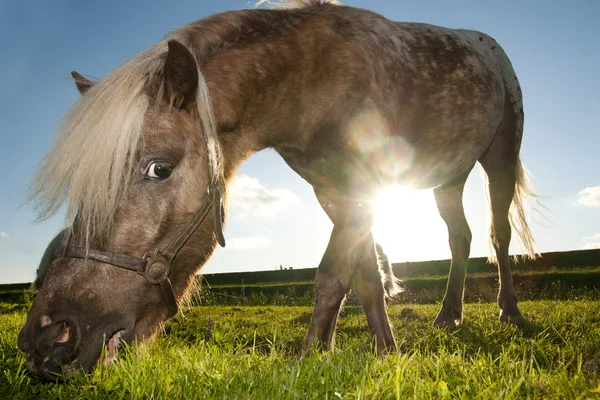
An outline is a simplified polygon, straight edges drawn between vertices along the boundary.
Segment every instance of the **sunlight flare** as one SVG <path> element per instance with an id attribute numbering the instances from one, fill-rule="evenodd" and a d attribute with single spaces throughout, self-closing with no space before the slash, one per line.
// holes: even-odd
<path id="1" fill-rule="evenodd" d="M 372 231 L 376 242 L 382 245 L 391 262 L 442 259 L 450 257 L 447 241 L 447 229 L 437 210 L 432 190 L 417 190 L 404 186 L 391 186 L 382 189 L 373 202 L 373 208 L 375 215 L 375 219 Z"/>

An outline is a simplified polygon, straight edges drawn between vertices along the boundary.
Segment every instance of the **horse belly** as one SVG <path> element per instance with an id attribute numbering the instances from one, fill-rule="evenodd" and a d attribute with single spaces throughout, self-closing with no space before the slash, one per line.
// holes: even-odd
<path id="1" fill-rule="evenodd" d="M 389 138 L 382 148 L 370 155 L 372 168 L 377 171 L 378 180 L 385 185 L 395 184 L 408 186 L 417 189 L 425 189 L 435 187 L 450 181 L 468 172 L 488 147 L 493 135 L 479 133 L 478 135 L 454 141 L 441 135 L 436 141 L 411 143 L 399 136 Z"/>
<path id="2" fill-rule="evenodd" d="M 444 112 L 438 107 L 424 107 L 424 112 L 418 116 L 413 112 L 399 112 L 400 118 L 388 117 L 375 108 L 368 109 L 360 113 L 349 121 L 345 129 L 344 140 L 331 147 L 331 157 L 324 157 L 329 162 L 334 162 L 343 155 L 356 161 L 349 163 L 350 175 L 360 181 L 370 180 L 379 186 L 398 184 L 421 189 L 435 187 L 452 180 L 470 170 L 488 147 L 493 138 L 500 120 L 501 108 L 493 106 L 474 108 L 467 112 L 457 109 L 453 112 Z M 402 115 L 411 115 L 411 119 L 403 119 Z"/>
<path id="3" fill-rule="evenodd" d="M 358 201 L 366 200 L 374 195 L 383 187 L 391 185 L 401 185 L 416 189 L 424 189 L 438 186 L 455 178 L 469 171 L 480 156 L 485 150 L 490 139 L 486 137 L 470 138 L 466 142 L 446 143 L 445 148 L 436 148 L 435 143 L 423 142 L 412 144 L 400 136 L 391 136 L 383 138 L 364 137 L 365 142 L 359 149 L 347 142 L 338 142 L 334 145 L 320 147 L 318 152 L 308 152 L 298 153 L 280 152 L 287 164 L 313 187 L 331 198 L 352 198 Z"/>

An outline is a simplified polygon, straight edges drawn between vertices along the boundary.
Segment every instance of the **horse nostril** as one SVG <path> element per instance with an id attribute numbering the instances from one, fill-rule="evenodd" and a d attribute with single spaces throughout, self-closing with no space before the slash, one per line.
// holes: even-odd
<path id="1" fill-rule="evenodd" d="M 71 327 L 65 324 L 64 323 L 64 327 L 62 333 L 54 340 L 58 343 L 65 343 L 69 341 L 71 337 Z"/>
<path id="2" fill-rule="evenodd" d="M 72 357 L 76 354 L 80 339 L 78 324 L 72 320 L 60 320 L 60 321 L 42 324 L 35 342 L 35 352 L 38 358 L 44 361 L 44 362 L 51 358 L 54 362 L 61 363 L 69 362 Z"/>

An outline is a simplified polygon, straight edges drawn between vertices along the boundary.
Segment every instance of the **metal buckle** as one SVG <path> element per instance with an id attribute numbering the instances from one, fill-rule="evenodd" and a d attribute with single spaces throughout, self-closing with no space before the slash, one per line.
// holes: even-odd
<path id="1" fill-rule="evenodd" d="M 159 278 L 163 275 L 168 277 L 170 273 L 171 267 L 171 261 L 166 258 L 163 254 L 163 250 L 159 248 L 155 248 L 152 254 L 150 252 L 146 252 L 143 257 L 143 258 L 147 260 L 146 266 L 143 272 L 139 272 L 139 274 L 144 276 L 147 281 L 152 284 L 157 285 L 160 283 Z M 157 263 L 161 263 L 164 267 L 164 272 L 156 278 L 151 274 L 152 266 Z"/>

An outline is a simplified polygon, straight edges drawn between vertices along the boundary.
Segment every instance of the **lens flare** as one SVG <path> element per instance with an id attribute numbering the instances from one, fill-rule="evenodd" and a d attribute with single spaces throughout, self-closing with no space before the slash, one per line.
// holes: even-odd
<path id="1" fill-rule="evenodd" d="M 372 204 L 375 215 L 375 219 L 372 231 L 376 242 L 382 245 L 391 262 L 427 260 L 450 258 L 450 254 L 447 243 L 447 229 L 437 210 L 432 190 L 421 190 L 417 191 L 407 186 L 392 186 L 382 189 Z"/>
<path id="2" fill-rule="evenodd" d="M 370 165 L 377 165 L 379 177 L 382 182 L 395 182 L 413 167 L 414 155 L 414 150 L 410 143 L 403 137 L 402 132 L 391 132 L 388 124 L 379 112 L 370 108 L 356 115 L 348 124 L 347 129 L 347 137 L 349 138 L 351 146 L 360 150 Z"/>

